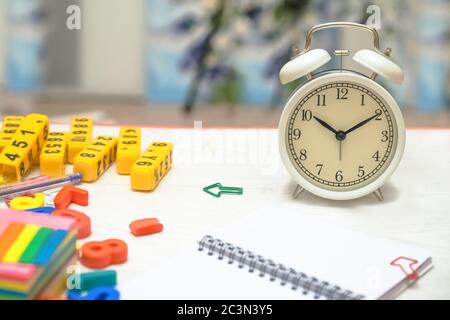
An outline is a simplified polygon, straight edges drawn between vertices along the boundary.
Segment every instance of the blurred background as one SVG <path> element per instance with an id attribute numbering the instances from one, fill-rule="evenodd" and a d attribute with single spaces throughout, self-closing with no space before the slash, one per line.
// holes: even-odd
<path id="1" fill-rule="evenodd" d="M 49 115 L 53 121 L 67 121 L 73 114 L 91 114 L 96 123 L 191 127 L 194 120 L 202 120 L 205 127 L 276 127 L 284 104 L 291 91 L 305 79 L 283 87 L 278 82 L 278 70 L 291 58 L 293 45 L 303 49 L 306 31 L 314 25 L 334 21 L 348 21 L 373 24 L 381 32 L 381 49 L 392 48 L 391 58 L 404 69 L 406 80 L 400 87 L 378 79 L 396 98 L 404 113 L 407 127 L 450 128 L 450 0 L 388 0 L 370 1 L 352 0 L 340 1 L 318 0 L 59 0 L 0 0 L 0 113 L 12 115 L 40 112 Z M 372 45 L 371 34 L 360 30 L 319 31 L 313 38 L 313 47 L 325 48 L 331 52 L 335 49 L 349 49 L 351 53 Z M 366 72 L 347 59 L 343 63 L 343 67 Z M 336 68 L 341 61 L 331 61 L 325 69 Z"/>

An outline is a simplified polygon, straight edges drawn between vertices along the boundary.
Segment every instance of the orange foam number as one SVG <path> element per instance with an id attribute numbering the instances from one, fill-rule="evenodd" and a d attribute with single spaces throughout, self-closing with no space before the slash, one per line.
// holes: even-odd
<path id="1" fill-rule="evenodd" d="M 67 209 L 71 203 L 74 203 L 83 206 L 87 206 L 89 198 L 88 191 L 76 187 L 70 186 L 64 186 L 58 193 L 54 200 L 54 204 L 56 209 Z"/>
<path id="2" fill-rule="evenodd" d="M 159 222 L 157 218 L 149 218 L 145 219 L 142 219 L 133 221 L 129 226 L 132 234 L 136 236 L 143 236 L 161 232 L 163 229 L 163 225 Z"/>
<path id="3" fill-rule="evenodd" d="M 91 221 L 89 217 L 85 214 L 81 212 L 75 210 L 69 209 L 58 209 L 54 211 L 53 210 L 52 215 L 69 217 L 73 218 L 77 220 L 77 238 L 79 239 L 83 239 L 89 237 L 91 234 Z"/>
<path id="4" fill-rule="evenodd" d="M 105 268 L 111 265 L 124 263 L 127 259 L 128 255 L 128 251 L 127 244 L 121 240 L 115 239 L 109 239 L 102 241 L 94 241 L 85 243 L 81 248 L 81 261 L 84 266 L 94 269 L 100 269 Z"/>

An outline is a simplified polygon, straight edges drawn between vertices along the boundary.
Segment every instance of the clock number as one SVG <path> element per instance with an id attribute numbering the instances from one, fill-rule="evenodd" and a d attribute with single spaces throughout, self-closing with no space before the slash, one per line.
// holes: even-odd
<path id="1" fill-rule="evenodd" d="M 300 160 L 303 161 L 307 159 L 306 150 L 307 149 L 301 149 L 300 152 Z"/>
<path id="2" fill-rule="evenodd" d="M 380 160 L 379 151 L 377 151 L 373 154 L 372 158 L 377 162 L 381 161 Z"/>
<path id="3" fill-rule="evenodd" d="M 325 106 L 325 95 L 317 95 L 317 106 Z"/>
<path id="4" fill-rule="evenodd" d="M 298 129 L 294 129 L 293 132 L 293 134 L 294 140 L 299 140 L 301 136 L 301 130 L 297 128 Z"/>
<path id="5" fill-rule="evenodd" d="M 357 176 L 359 177 L 363 177 L 365 175 L 364 166 L 359 166 L 358 168 L 358 172 Z"/>
<path id="6" fill-rule="evenodd" d="M 337 99 L 340 100 L 347 100 L 348 98 L 347 99 L 348 89 L 346 88 L 337 88 Z"/>
<path id="7" fill-rule="evenodd" d="M 361 94 L 361 106 L 364 106 L 365 104 L 365 95 L 363 94 Z"/>
<path id="8" fill-rule="evenodd" d="M 375 120 L 382 120 L 381 116 L 382 114 L 382 110 L 380 109 L 376 109 L 375 113 L 377 116 L 376 115 Z"/>
<path id="9" fill-rule="evenodd" d="M 316 168 L 318 168 L 317 176 L 318 175 L 320 175 L 323 167 L 323 164 L 316 164 Z"/>
<path id="10" fill-rule="evenodd" d="M 312 118 L 312 114 L 311 110 L 307 109 L 306 110 L 302 110 L 302 116 L 301 120 L 304 121 L 310 121 Z"/>
<path id="11" fill-rule="evenodd" d="M 342 170 L 338 170 L 335 175 L 335 178 L 337 182 L 341 182 L 343 179 Z"/>
<path id="12" fill-rule="evenodd" d="M 387 130 L 383 130 L 382 133 L 381 143 L 382 142 L 386 142 L 388 139 L 388 132 Z"/>

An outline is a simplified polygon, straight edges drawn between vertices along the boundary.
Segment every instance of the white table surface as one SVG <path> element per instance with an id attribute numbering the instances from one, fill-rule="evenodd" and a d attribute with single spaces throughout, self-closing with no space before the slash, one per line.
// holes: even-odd
<path id="1" fill-rule="evenodd" d="M 282 165 L 278 154 L 277 131 L 270 129 L 208 129 L 204 130 L 182 129 L 143 129 L 142 147 L 153 141 L 169 141 L 174 143 L 174 166 L 155 191 L 150 193 L 131 192 L 129 185 L 129 176 L 117 176 L 114 165 L 96 183 L 80 185 L 91 193 L 89 207 L 71 206 L 91 216 L 93 235 L 82 242 L 112 238 L 118 238 L 127 242 L 129 247 L 129 262 L 111 268 L 118 271 L 119 291 L 123 284 L 163 264 L 171 257 L 181 252 L 198 240 L 198 235 L 228 224 L 256 211 L 262 207 L 282 204 L 307 215 L 321 215 L 325 224 L 338 221 L 355 230 L 377 236 L 398 240 L 427 248 L 431 251 L 434 268 L 410 288 L 400 295 L 398 299 L 450 299 L 450 130 L 408 130 L 405 154 L 397 170 L 383 189 L 385 201 L 379 202 L 372 194 L 361 199 L 340 202 L 322 199 L 305 192 L 297 199 L 290 197 L 295 185 Z M 133 220 L 147 217 L 157 217 L 164 225 L 164 231 L 159 234 L 137 238 L 130 234 L 128 226 Z M 238 186 L 244 188 L 244 195 L 215 198 L 203 192 L 201 188 L 219 181 L 225 186 Z M 118 134 L 118 128 L 95 126 L 95 134 Z M 52 130 L 69 128 L 53 125 Z M 282 219 L 284 212 L 273 212 Z"/>

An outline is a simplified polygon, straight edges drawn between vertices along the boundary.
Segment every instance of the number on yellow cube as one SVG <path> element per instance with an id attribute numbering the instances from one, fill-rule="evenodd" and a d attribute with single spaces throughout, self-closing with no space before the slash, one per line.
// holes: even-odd
<path id="1" fill-rule="evenodd" d="M 44 143 L 47 138 L 49 130 L 49 122 L 48 117 L 43 118 L 40 114 L 37 114 L 33 113 L 26 116 L 32 121 L 36 121 L 34 122 L 43 128 L 42 129 L 38 131 L 37 146 L 37 153 L 34 154 L 32 163 L 35 164 L 39 164 L 40 157 L 39 156 L 42 149 Z"/>
<path id="2" fill-rule="evenodd" d="M 46 137 L 48 128 L 48 116 L 37 114 L 31 114 L 26 116 L 21 125 L 13 137 L 11 143 L 5 147 L 3 151 L 0 154 L 0 173 L 5 181 L 21 181 L 24 176 L 27 172 L 38 153 L 38 146 L 44 144 L 39 139 Z"/>
<path id="3" fill-rule="evenodd" d="M 153 151 L 162 154 L 163 160 L 164 160 L 162 164 L 160 164 L 161 171 L 163 176 L 169 171 L 172 166 L 173 154 L 173 145 L 172 143 L 164 142 L 154 142 L 146 149 L 149 151 Z"/>
<path id="4" fill-rule="evenodd" d="M 52 177 L 57 177 L 65 175 L 65 165 L 67 157 L 66 148 L 67 150 L 67 144 L 68 134 L 64 132 L 50 132 L 42 150 L 40 156 L 40 174 Z"/>
<path id="5" fill-rule="evenodd" d="M 129 175 L 132 166 L 140 156 L 141 132 L 141 128 L 128 127 L 124 127 L 120 129 L 120 134 L 118 142 L 117 151 L 117 155 L 116 168 L 118 174 L 122 174 Z"/>
<path id="6" fill-rule="evenodd" d="M 74 173 L 81 173 L 83 182 L 92 182 L 97 180 L 109 167 L 114 161 L 116 156 L 117 138 L 108 136 L 100 136 L 77 155 L 75 157 L 73 161 L 74 167 L 73 166 Z"/>
<path id="7" fill-rule="evenodd" d="M 155 142 L 150 145 L 133 165 L 131 169 L 131 189 L 139 191 L 149 191 L 154 190 L 162 178 L 170 169 L 172 165 L 172 154 L 173 144 L 164 142 Z"/>
<path id="8" fill-rule="evenodd" d="M 0 152 L 10 143 L 12 138 L 16 132 L 20 125 L 24 117 L 20 116 L 5 116 L 3 120 L 1 132 L 0 130 Z"/>
<path id="9" fill-rule="evenodd" d="M 82 151 L 92 141 L 93 121 L 91 117 L 76 117 L 72 118 L 67 150 L 67 161 L 72 164 L 74 157 Z"/>

